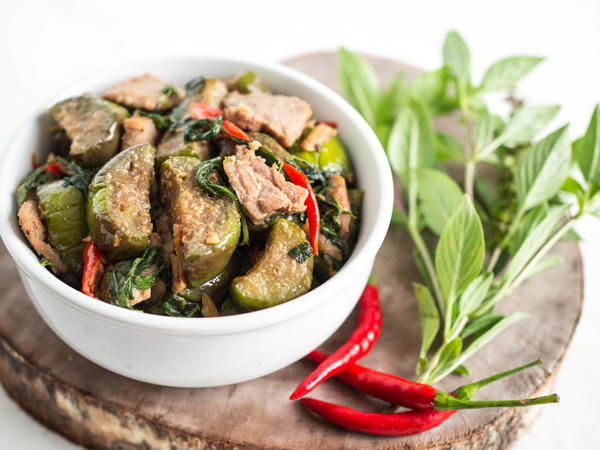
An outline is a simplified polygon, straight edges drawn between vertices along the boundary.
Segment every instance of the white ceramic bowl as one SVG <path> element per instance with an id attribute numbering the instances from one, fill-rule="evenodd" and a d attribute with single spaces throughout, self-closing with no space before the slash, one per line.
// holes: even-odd
<path id="1" fill-rule="evenodd" d="M 141 62 L 125 65 L 77 83 L 37 109 L 19 130 L 6 149 L 0 168 L 0 235 L 17 265 L 21 279 L 37 310 L 55 333 L 77 352 L 106 369 L 134 379 L 167 386 L 194 387 L 216 386 L 242 382 L 274 372 L 298 360 L 329 337 L 347 317 L 355 305 L 371 271 L 375 256 L 383 241 L 391 216 L 393 189 L 392 178 L 382 147 L 368 125 L 347 102 L 327 87 L 301 73 L 280 65 L 210 58 L 190 58 Z M 365 192 L 361 230 L 355 250 L 340 272 L 316 289 L 292 301 L 267 309 L 235 316 L 211 318 L 175 318 L 134 312 L 92 299 L 65 284 L 41 266 L 19 230 L 15 215 L 14 190 L 31 168 L 31 155 L 36 151 L 41 158 L 48 150 L 45 113 L 50 105 L 61 99 L 86 92 L 102 93 L 107 87 L 133 76 L 149 72 L 180 85 L 198 75 L 223 77 L 249 69 L 261 74 L 275 93 L 299 95 L 313 106 L 317 118 L 338 122 L 340 135 L 347 146 L 356 170 L 358 184 Z"/>

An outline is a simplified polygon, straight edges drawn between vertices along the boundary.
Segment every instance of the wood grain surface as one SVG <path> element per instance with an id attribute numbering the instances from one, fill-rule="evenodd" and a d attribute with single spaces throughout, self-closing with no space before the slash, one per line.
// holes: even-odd
<path id="1" fill-rule="evenodd" d="M 13 263 L 0 244 L 0 284 L 3 288 L 0 304 L 0 379 L 9 395 L 36 419 L 75 442 L 92 448 L 153 449 L 205 448 L 315 449 L 404 448 L 410 449 L 441 448 L 507 448 L 540 411 L 560 405 L 523 409 L 494 409 L 460 412 L 438 428 L 416 436 L 400 438 L 378 438 L 347 432 L 318 420 L 287 399 L 294 387 L 313 367 L 310 363 L 300 362 L 264 378 L 232 386 L 204 389 L 167 388 L 134 381 L 106 371 L 80 356 L 56 337 L 44 323 L 25 294 Z M 581 311 L 583 292 L 582 260 L 576 242 L 562 242 L 553 250 L 564 257 L 566 263 L 527 282 L 500 305 L 500 310 L 530 312 L 530 318 L 512 327 L 468 363 L 472 377 L 448 377 L 440 386 L 450 389 L 472 378 L 477 378 L 539 358 L 544 360 L 543 368 L 537 367 L 486 388 L 477 398 L 503 398 L 531 396 L 549 392 L 575 328 Z M 400 230 L 391 229 L 377 259 L 375 271 L 380 284 L 384 321 L 382 336 L 374 351 L 362 360 L 364 365 L 408 377 L 413 375 L 419 343 L 419 324 L 410 282 L 419 278 L 412 263 L 409 238 Z M 359 394 L 335 381 L 329 381 L 315 391 L 315 397 L 373 411 L 381 410 L 386 404 Z M 286 63 L 335 87 L 335 56 L 329 52 L 296 58 Z M 413 77 L 415 70 L 394 62 L 372 58 L 376 68 L 385 82 L 400 69 Z M 345 340 L 356 322 L 353 314 L 323 348 L 330 351 Z M 439 125 L 452 132 L 452 121 Z"/>

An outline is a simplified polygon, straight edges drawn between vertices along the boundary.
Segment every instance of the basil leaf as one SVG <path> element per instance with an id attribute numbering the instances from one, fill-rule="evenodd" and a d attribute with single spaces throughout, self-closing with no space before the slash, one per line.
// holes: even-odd
<path id="1" fill-rule="evenodd" d="M 222 195 L 228 198 L 235 203 L 238 209 L 240 216 L 242 232 L 242 236 L 239 245 L 247 245 L 249 242 L 249 234 L 247 220 L 237 197 L 233 190 L 225 186 L 215 183 L 210 180 L 210 175 L 216 170 L 225 178 L 223 171 L 223 157 L 217 157 L 209 160 L 203 161 L 199 164 L 196 170 L 196 179 L 201 188 L 214 195 Z"/>
<path id="2" fill-rule="evenodd" d="M 561 187 L 561 191 L 577 195 L 578 196 L 582 195 L 585 191 L 583 187 L 578 181 L 571 177 L 568 177 L 562 185 Z"/>
<path id="3" fill-rule="evenodd" d="M 149 246 L 140 257 L 130 260 L 121 261 L 114 266 L 109 273 L 109 279 L 108 290 L 110 297 L 112 303 L 127 309 L 132 309 L 129 302 L 134 296 L 134 289 L 147 289 L 153 287 L 160 272 L 158 268 L 150 274 L 142 275 L 142 273 L 146 271 L 154 264 L 160 249 L 156 246 Z"/>
<path id="4" fill-rule="evenodd" d="M 491 286 L 493 278 L 493 274 L 489 272 L 480 275 L 471 282 L 460 297 L 458 309 L 458 317 L 466 317 L 478 308 L 486 297 Z"/>
<path id="5" fill-rule="evenodd" d="M 446 36 L 443 46 L 443 60 L 445 65 L 448 66 L 456 77 L 464 82 L 468 82 L 470 77 L 470 53 L 467 45 L 463 38 L 455 31 L 451 31 Z"/>
<path id="6" fill-rule="evenodd" d="M 439 359 L 436 365 L 436 370 L 434 370 L 431 376 L 435 378 L 439 372 L 445 370 L 446 367 L 450 366 L 452 362 L 456 360 L 459 356 L 462 350 L 463 343 L 461 337 L 456 337 L 450 341 L 446 342 L 442 348 Z M 454 371 L 454 367 L 453 369 L 450 371 Z"/>
<path id="7" fill-rule="evenodd" d="M 158 130 L 164 130 L 170 128 L 173 123 L 172 119 L 169 116 L 153 112 L 142 110 L 137 110 L 137 113 L 142 116 L 152 119 L 155 125 Z"/>
<path id="8" fill-rule="evenodd" d="M 209 140 L 217 136 L 222 129 L 223 117 L 219 115 L 215 120 L 209 119 L 194 120 L 189 123 L 185 129 L 184 134 L 184 141 L 187 142 L 194 141 Z"/>
<path id="9" fill-rule="evenodd" d="M 525 214 L 518 227 L 512 236 L 510 240 L 509 248 L 512 255 L 516 253 L 532 230 L 536 226 L 548 215 L 549 209 L 546 203 L 542 203 Z"/>
<path id="10" fill-rule="evenodd" d="M 600 182 L 600 122 L 599 118 L 600 112 L 600 106 L 596 105 L 586 132 L 584 136 L 573 143 L 574 156 L 576 161 L 580 168 L 585 180 L 589 183 L 596 182 Z"/>
<path id="11" fill-rule="evenodd" d="M 494 91 L 513 88 L 516 83 L 526 75 L 536 66 L 544 60 L 544 58 L 528 56 L 515 56 L 513 57 L 508 57 L 496 62 L 489 67 L 483 77 L 480 88 L 483 91 Z"/>
<path id="12" fill-rule="evenodd" d="M 55 174 L 46 170 L 46 165 L 42 165 L 27 175 L 23 181 L 18 187 L 16 191 L 17 209 L 25 202 L 28 194 L 39 186 L 53 181 L 58 178 Z"/>
<path id="13" fill-rule="evenodd" d="M 186 83 L 185 88 L 186 92 L 188 95 L 192 95 L 198 93 L 203 88 L 205 84 L 205 80 L 204 76 L 199 76 L 195 78 L 194 78 Z"/>
<path id="14" fill-rule="evenodd" d="M 452 307 L 455 297 L 461 294 L 464 290 L 479 274 L 483 265 L 485 246 L 481 221 L 470 200 L 465 196 L 462 203 L 451 217 L 443 231 L 437 246 L 435 254 L 435 265 L 441 288 L 446 304 L 446 308 Z"/>
<path id="15" fill-rule="evenodd" d="M 338 65 L 339 77 L 342 88 L 347 98 L 372 127 L 375 127 L 377 123 L 377 116 L 381 95 L 378 78 L 372 66 L 363 58 L 357 55 L 344 48 L 340 48 L 338 55 Z"/>
<path id="16" fill-rule="evenodd" d="M 475 353 L 487 344 L 508 327 L 528 316 L 527 314 L 520 312 L 515 312 L 503 318 L 492 324 L 489 328 L 481 330 L 479 335 L 472 341 L 464 351 L 439 371 L 434 374 L 434 379 L 438 380 L 453 372 L 458 367 L 461 365 Z"/>
<path id="17" fill-rule="evenodd" d="M 437 139 L 433 124 L 433 119 L 428 109 L 420 100 L 410 98 L 409 105 L 417 121 L 419 133 L 418 146 L 418 155 L 419 167 L 432 166 L 436 160 L 436 143 Z"/>
<path id="18" fill-rule="evenodd" d="M 469 370 L 466 366 L 462 365 L 460 365 L 455 369 L 453 373 L 457 375 L 465 376 L 470 375 L 470 371 Z"/>
<path id="19" fill-rule="evenodd" d="M 196 170 L 196 179 L 201 188 L 214 195 L 223 195 L 237 203 L 238 201 L 237 197 L 233 191 L 227 187 L 213 182 L 210 179 L 210 175 L 216 170 L 222 174 L 223 157 L 217 157 L 212 159 L 200 162 Z"/>
<path id="20" fill-rule="evenodd" d="M 420 358 L 425 358 L 427 353 L 433 342 L 439 330 L 440 322 L 439 313 L 432 295 L 427 287 L 419 283 L 413 283 L 413 287 L 417 302 L 421 331 L 421 339 Z"/>
<path id="21" fill-rule="evenodd" d="M 167 315 L 175 317 L 196 317 L 200 316 L 201 307 L 199 303 L 190 301 L 170 291 L 166 296 L 162 304 L 163 310 Z"/>
<path id="22" fill-rule="evenodd" d="M 512 281 L 524 270 L 528 263 L 554 233 L 557 229 L 561 220 L 569 209 L 568 205 L 562 205 L 550 209 L 545 218 L 531 229 L 509 263 L 503 277 L 505 280 Z"/>
<path id="23" fill-rule="evenodd" d="M 387 150 L 389 162 L 396 175 L 404 181 L 408 179 L 409 171 L 416 168 L 430 166 L 435 162 L 436 140 L 431 117 L 424 106 L 418 101 L 411 99 L 407 107 L 401 109 L 396 116 L 388 141 Z"/>
<path id="24" fill-rule="evenodd" d="M 453 137 L 449 135 L 441 133 L 437 133 L 435 146 L 436 150 L 436 159 L 441 162 L 452 161 L 457 161 L 461 162 L 464 161 L 464 152 L 459 142 Z"/>
<path id="25" fill-rule="evenodd" d="M 407 93 L 406 90 L 404 76 L 403 74 L 397 74 L 392 80 L 387 90 L 382 95 L 377 116 L 378 116 L 378 122 L 388 123 L 393 121 L 398 111 L 405 99 Z"/>
<path id="26" fill-rule="evenodd" d="M 452 111 L 457 105 L 456 100 L 448 96 L 449 72 L 448 67 L 444 66 L 436 71 L 422 73 L 413 80 L 408 87 L 410 94 L 413 98 L 417 99 L 424 103 L 430 110 L 433 115 L 440 115 Z"/>
<path id="27" fill-rule="evenodd" d="M 475 337 L 480 334 L 486 330 L 491 328 L 504 318 L 505 316 L 499 314 L 495 315 L 491 313 L 486 313 L 488 314 L 478 315 L 469 320 L 467 324 L 460 333 L 460 336 L 465 342 L 468 338 Z"/>
<path id="28" fill-rule="evenodd" d="M 521 144 L 529 142 L 534 139 L 537 134 L 554 118 L 559 111 L 560 107 L 556 105 L 525 105 L 518 109 L 513 117 L 508 124 L 500 139 L 502 143 L 512 147 Z"/>
<path id="29" fill-rule="evenodd" d="M 403 108 L 397 115 L 388 139 L 387 152 L 390 165 L 397 176 L 405 182 L 408 177 L 409 168 L 418 166 L 417 158 L 418 154 L 416 150 L 417 149 L 419 136 L 418 125 L 414 116 L 408 108 Z"/>
<path id="30" fill-rule="evenodd" d="M 86 198 L 88 194 L 89 185 L 91 181 L 95 174 L 95 171 L 92 169 L 81 169 L 81 172 L 77 173 L 74 175 L 64 178 L 62 185 L 64 187 L 73 186 L 80 190 Z"/>
<path id="31" fill-rule="evenodd" d="M 292 248 L 287 254 L 301 264 L 305 262 L 309 258 L 313 255 L 311 245 L 307 242 L 298 245 Z"/>
<path id="32" fill-rule="evenodd" d="M 568 176 L 571 157 L 571 149 L 569 144 L 567 126 L 564 126 L 546 137 L 527 150 L 518 163 L 516 169 L 515 180 L 517 199 L 521 209 L 525 211 L 547 200 L 556 195 Z"/>
<path id="33" fill-rule="evenodd" d="M 421 203 L 421 211 L 428 227 L 436 234 L 441 235 L 450 218 L 463 201 L 463 192 L 456 182 L 445 173 L 441 171 L 429 168 L 418 168 L 417 173 L 418 181 L 419 185 L 418 196 Z"/>

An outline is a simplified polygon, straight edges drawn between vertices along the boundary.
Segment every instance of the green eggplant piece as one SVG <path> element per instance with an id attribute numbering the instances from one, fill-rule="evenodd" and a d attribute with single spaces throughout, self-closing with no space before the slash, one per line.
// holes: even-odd
<path id="1" fill-rule="evenodd" d="M 241 229 L 241 218 L 236 204 L 226 197 L 212 195 L 201 188 L 196 179 L 196 171 L 199 161 L 192 157 L 170 157 L 161 165 L 161 198 L 169 213 L 171 221 L 176 258 L 186 277 L 187 287 L 195 288 L 199 287 L 219 274 L 225 268 L 237 246 Z M 174 266 L 174 279 L 179 279 L 179 274 Z"/>
<path id="2" fill-rule="evenodd" d="M 113 261 L 132 258 L 140 255 L 148 247 L 152 230 L 152 224 L 150 214 L 150 193 L 154 179 L 154 167 L 155 147 L 149 144 L 143 144 L 126 149 L 115 156 L 99 170 L 90 183 L 87 210 L 87 218 L 91 236 L 94 241 L 107 255 Z"/>
<path id="3" fill-rule="evenodd" d="M 62 260 L 75 274 L 80 275 L 82 271 L 83 261 L 83 240 L 87 235 L 86 210 L 85 199 L 81 191 L 74 186 L 63 186 L 63 180 L 59 180 L 38 187 L 37 192 L 41 212 L 47 228 L 49 241 L 59 253 Z"/>
<path id="4" fill-rule="evenodd" d="M 236 90 L 240 92 L 245 94 L 253 92 L 271 93 L 270 89 L 262 77 L 253 71 L 247 71 L 236 77 L 234 86 Z"/>
<path id="5" fill-rule="evenodd" d="M 240 254 L 236 253 L 232 257 L 223 270 L 214 277 L 196 288 L 187 288 L 177 294 L 190 301 L 200 302 L 203 293 L 209 295 L 215 303 L 219 304 L 227 294 L 232 280 L 242 272 L 243 258 Z"/>
<path id="6" fill-rule="evenodd" d="M 255 310 L 274 306 L 300 296 L 310 289 L 313 277 L 314 256 L 312 254 L 301 262 L 289 255 L 290 251 L 299 246 L 308 244 L 305 233 L 297 224 L 285 219 L 278 219 L 274 224 L 269 234 L 265 251 L 256 263 L 245 275 L 235 278 L 231 285 L 230 293 L 232 297 L 244 310 Z"/>
<path id="7" fill-rule="evenodd" d="M 120 142 L 122 121 L 129 116 L 127 109 L 109 101 L 90 95 L 85 95 L 64 100 L 50 107 L 49 114 L 64 131 L 71 142 L 69 153 L 80 165 L 87 167 L 98 167 L 107 162 L 117 151 Z"/>

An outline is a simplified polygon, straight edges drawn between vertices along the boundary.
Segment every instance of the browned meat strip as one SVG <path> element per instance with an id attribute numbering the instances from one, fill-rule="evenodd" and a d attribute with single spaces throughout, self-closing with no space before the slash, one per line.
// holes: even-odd
<path id="1" fill-rule="evenodd" d="M 340 261 L 343 259 L 343 254 L 339 247 L 334 244 L 322 233 L 319 236 L 318 242 L 319 254 L 327 254 L 335 260 Z M 307 221 L 302 227 L 308 238 L 309 235 L 309 226 Z"/>
<path id="2" fill-rule="evenodd" d="M 162 280 L 158 279 L 155 285 L 151 288 L 140 290 L 142 289 L 134 288 L 133 291 L 133 298 L 129 300 L 129 305 L 134 306 L 142 302 L 152 298 L 153 299 L 162 298 L 164 295 L 166 290 L 164 282 Z M 158 270 L 158 266 L 154 265 L 144 271 L 139 275 L 143 276 L 148 275 Z"/>
<path id="3" fill-rule="evenodd" d="M 328 125 L 324 123 L 320 123 L 315 126 L 302 142 L 300 147 L 304 150 L 311 151 L 315 151 L 325 144 L 330 140 L 337 135 L 337 129 Z"/>
<path id="4" fill-rule="evenodd" d="M 339 175 L 333 175 L 328 178 L 329 188 L 328 195 L 332 201 L 337 201 L 343 210 L 349 213 L 351 212 L 351 205 L 349 200 L 346 182 L 343 176 Z M 351 214 L 342 214 L 340 217 L 340 222 L 339 237 L 344 240 L 348 240 L 350 233 Z"/>
<path id="5" fill-rule="evenodd" d="M 125 119 L 123 122 L 124 133 L 121 144 L 121 148 L 124 149 L 137 145 L 144 144 L 154 144 L 158 135 L 158 132 L 153 120 L 147 117 L 135 115 L 130 118 Z"/>
<path id="6" fill-rule="evenodd" d="M 54 266 L 57 272 L 61 274 L 67 273 L 68 269 L 56 250 L 46 241 L 46 231 L 38 204 L 35 200 L 29 199 L 24 202 L 19 209 L 18 216 L 20 226 L 27 239 L 38 255 L 47 258 Z"/>
<path id="7" fill-rule="evenodd" d="M 228 179 L 246 213 L 254 224 L 261 224 L 275 213 L 296 213 L 303 212 L 306 208 L 304 203 L 308 194 L 307 190 L 285 180 L 283 174 L 278 171 L 275 166 L 269 167 L 263 158 L 257 156 L 250 150 L 245 151 L 238 146 L 238 151 L 236 155 L 227 157 L 224 161 L 223 167 Z"/>
<path id="8" fill-rule="evenodd" d="M 232 121 L 244 129 L 254 131 L 265 131 L 274 136 L 282 145 L 289 147 L 300 137 L 312 113 L 310 105 L 297 97 L 267 94 L 258 92 L 244 95 L 237 92 L 232 92 L 224 99 L 225 111 L 224 109 L 225 118 Z"/>
<path id="9" fill-rule="evenodd" d="M 120 83 L 108 89 L 104 94 L 104 98 L 132 108 L 139 108 L 149 110 L 165 110 L 173 107 L 180 103 L 184 96 L 184 91 L 178 87 L 174 87 L 177 91 L 175 95 L 164 94 L 163 90 L 168 84 L 159 78 L 151 74 L 146 74 Z"/>

